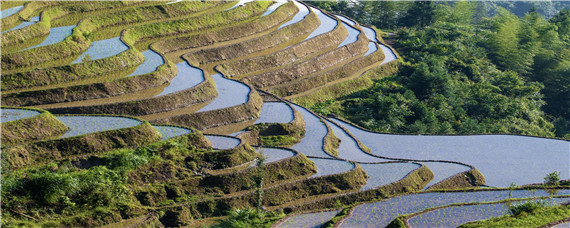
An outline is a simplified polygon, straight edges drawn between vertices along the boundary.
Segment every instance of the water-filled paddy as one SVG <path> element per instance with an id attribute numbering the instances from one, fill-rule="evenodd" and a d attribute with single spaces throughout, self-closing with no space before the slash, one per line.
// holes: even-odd
<path id="1" fill-rule="evenodd" d="M 383 159 L 371 156 L 367 154 L 359 148 L 357 142 L 351 137 L 343 130 L 334 124 L 328 121 L 326 121 L 332 129 L 336 137 L 341 140 L 340 147 L 339 145 L 338 152 L 339 152 L 338 157 L 344 159 L 357 162 L 385 162 L 390 160 Z"/>
<path id="2" fill-rule="evenodd" d="M 87 134 L 91 133 L 117 129 L 133 127 L 141 124 L 142 122 L 134 119 L 122 117 L 98 116 L 57 116 L 55 117 L 71 129 L 65 133 L 62 138 L 70 137 Z"/>
<path id="3" fill-rule="evenodd" d="M 381 63 L 382 65 L 397 59 L 397 57 L 392 50 L 384 45 L 380 44 L 380 46 L 385 56 L 383 62 Z"/>
<path id="4" fill-rule="evenodd" d="M 424 213 L 413 217 L 408 220 L 411 227 L 456 227 L 465 223 L 480 220 L 484 220 L 509 214 L 509 208 L 507 204 L 503 203 L 498 203 L 496 204 L 484 204 L 464 206 L 458 206 L 448 207 Z M 552 198 L 543 200 L 549 205 L 558 205 L 570 201 L 568 198 Z M 515 202 L 512 204 L 518 204 L 523 202 Z"/>
<path id="5" fill-rule="evenodd" d="M 20 5 L 22 6 L 18 6 L 6 9 L 1 11 L 0 14 L 0 19 L 2 19 L 12 15 L 18 12 L 25 7 L 23 6 L 25 5 Z"/>
<path id="6" fill-rule="evenodd" d="M 267 11 L 262 15 L 263 16 L 261 17 L 266 16 L 272 13 L 278 8 L 282 5 L 288 2 L 286 1 L 288 0 L 278 0 L 276 1 L 275 2 L 275 3 L 268 7 Z"/>
<path id="7" fill-rule="evenodd" d="M 339 15 L 334 15 L 338 18 L 344 22 L 352 26 L 355 26 L 356 24 L 355 22 L 343 16 Z"/>
<path id="8" fill-rule="evenodd" d="M 470 167 L 458 164 L 453 163 L 437 162 L 422 162 L 422 164 L 426 165 L 433 173 L 434 174 L 434 178 L 426 185 L 424 189 L 426 189 L 431 186 L 440 182 L 447 178 L 457 174 L 463 172 L 470 170 Z"/>
<path id="9" fill-rule="evenodd" d="M 255 124 L 262 123 L 288 123 L 293 121 L 294 117 L 293 110 L 286 104 L 282 102 L 265 102 L 260 113 L 260 117 L 256 120 Z"/>
<path id="10" fill-rule="evenodd" d="M 214 149 L 223 150 L 235 148 L 241 142 L 239 139 L 227 136 L 209 135 L 205 135 L 206 138 L 211 142 L 212 146 Z"/>
<path id="11" fill-rule="evenodd" d="M 367 27 L 362 26 L 363 31 L 369 40 L 376 42 L 379 42 L 376 37 L 376 33 L 374 29 Z"/>
<path id="12" fill-rule="evenodd" d="M 82 62 L 83 60 L 87 60 L 86 58 L 93 60 L 101 59 L 109 57 L 114 56 L 128 49 L 128 47 L 121 41 L 119 37 L 96 41 L 92 42 L 90 47 L 76 59 L 73 63 L 74 64 Z"/>
<path id="13" fill-rule="evenodd" d="M 274 148 L 257 148 L 258 152 L 263 154 L 266 158 L 265 163 L 269 163 L 277 161 L 294 156 L 295 154 L 293 151 L 284 149 Z"/>
<path id="14" fill-rule="evenodd" d="M 211 76 L 215 83 L 218 92 L 218 96 L 206 106 L 197 112 L 202 112 L 225 108 L 239 105 L 244 103 L 248 101 L 248 96 L 252 89 L 242 83 L 232 80 L 224 78 L 221 74 L 218 73 Z"/>
<path id="15" fill-rule="evenodd" d="M 369 178 L 366 185 L 361 188 L 361 190 L 367 190 L 392 183 L 397 181 L 405 177 L 409 173 L 414 170 L 420 167 L 420 165 L 411 163 L 387 163 L 385 164 L 360 164 L 364 171 L 368 174 Z"/>
<path id="16" fill-rule="evenodd" d="M 336 210 L 334 211 L 323 212 L 304 214 L 296 215 L 291 217 L 278 226 L 279 227 L 287 228 L 288 227 L 297 227 L 316 228 L 322 226 L 326 222 L 335 217 L 340 210 Z"/>
<path id="17" fill-rule="evenodd" d="M 324 176 L 328 175 L 337 174 L 349 171 L 354 168 L 353 164 L 349 162 L 341 160 L 328 159 L 314 158 L 308 158 L 316 164 L 317 168 L 317 173 L 312 177 Z"/>
<path id="18" fill-rule="evenodd" d="M 337 25 L 338 24 L 337 20 L 334 19 L 325 14 L 320 10 L 312 7 L 310 7 L 313 12 L 317 15 L 320 21 L 320 24 L 305 40 L 309 39 L 322 34 L 328 32 L 332 31 Z"/>
<path id="19" fill-rule="evenodd" d="M 365 54 L 364 56 L 367 56 L 373 53 L 378 50 L 376 43 L 372 42 L 369 42 L 368 45 L 368 50 Z"/>
<path id="20" fill-rule="evenodd" d="M 23 28 L 29 26 L 38 22 L 40 18 L 38 17 L 40 16 L 31 17 L 29 21 L 25 21 L 18 25 L 12 28 L 2 32 L 3 33 L 4 33 L 15 30 Z"/>
<path id="21" fill-rule="evenodd" d="M 346 128 L 372 150 L 372 153 L 383 156 L 397 158 L 432 160 L 445 160 L 461 162 L 475 166 L 485 177 L 487 185 L 497 187 L 507 187 L 513 182 L 519 185 L 543 182 L 546 174 L 556 171 L 560 171 L 562 180 L 570 178 L 570 162 L 568 158 L 570 153 L 570 142 L 559 140 L 520 136 L 504 135 L 445 136 L 392 135 L 371 133 L 361 130 L 339 121 L 333 120 Z"/>
<path id="22" fill-rule="evenodd" d="M 236 8 L 240 6 L 242 6 L 249 2 L 252 2 L 256 0 L 240 0 L 240 1 L 235 4 L 237 5 L 235 5 L 230 8 L 225 10 L 226 11 Z"/>
<path id="23" fill-rule="evenodd" d="M 385 227 L 394 219 L 399 215 L 420 212 L 426 209 L 436 207 L 459 203 L 482 202 L 492 202 L 502 200 L 509 198 L 509 191 L 480 191 L 478 192 L 454 192 L 428 193 L 408 195 L 391 198 L 384 201 L 372 203 L 364 204 L 356 207 L 352 216 L 348 218 L 342 223 L 340 227 Z M 528 190 L 517 190 L 512 192 L 511 198 L 519 198 L 542 197 L 550 196 L 551 195 L 543 190 L 538 190 L 535 192 Z M 570 195 L 570 190 L 560 190 L 556 195 Z"/>
<path id="24" fill-rule="evenodd" d="M 303 115 L 305 122 L 305 127 L 306 131 L 305 136 L 299 143 L 291 147 L 292 148 L 308 156 L 324 157 L 329 158 L 332 157 L 322 150 L 323 143 L 323 139 L 327 133 L 327 129 L 323 122 L 321 122 L 319 118 L 314 115 L 301 106 L 293 105 L 293 107 Z"/>
<path id="25" fill-rule="evenodd" d="M 169 126 L 152 126 L 155 128 L 163 135 L 163 137 L 162 141 L 179 136 L 192 133 L 192 131 L 188 129 L 179 127 Z"/>
<path id="26" fill-rule="evenodd" d="M 1 123 L 18 120 L 32 117 L 41 114 L 40 112 L 32 110 L 20 109 L 8 109 L 2 108 L 4 109 L 0 109 L 1 116 L 0 119 L 0 123 Z"/>
<path id="27" fill-rule="evenodd" d="M 180 91 L 193 87 L 197 85 L 201 82 L 205 80 L 203 71 L 195 67 L 190 66 L 187 62 L 183 62 L 176 64 L 178 70 L 177 75 L 163 91 L 156 96 L 161 96 Z"/>
<path id="28" fill-rule="evenodd" d="M 41 43 L 37 45 L 24 49 L 24 50 L 53 44 L 58 43 L 62 41 L 67 37 L 71 35 L 73 30 L 76 26 L 77 25 L 73 25 L 69 26 L 66 26 L 51 28 L 48 37 Z"/>
<path id="29" fill-rule="evenodd" d="M 299 10 L 299 12 L 289 21 L 288 21 L 280 26 L 279 29 L 283 28 L 284 27 L 298 22 L 305 18 L 305 16 L 306 16 L 310 13 L 308 8 L 304 5 L 296 1 L 294 1 L 295 7 L 296 5 Z"/>
<path id="30" fill-rule="evenodd" d="M 145 59 L 143 63 L 137 67 L 137 69 L 131 74 L 126 77 L 146 74 L 155 71 L 157 67 L 163 65 L 164 61 L 162 57 L 157 53 L 149 49 L 150 50 L 143 51 L 142 53 Z"/>
<path id="31" fill-rule="evenodd" d="M 341 47 L 355 42 L 358 40 L 358 36 L 360 33 L 360 31 L 350 26 L 344 22 L 342 22 L 343 26 L 348 30 L 348 37 L 337 47 Z"/>

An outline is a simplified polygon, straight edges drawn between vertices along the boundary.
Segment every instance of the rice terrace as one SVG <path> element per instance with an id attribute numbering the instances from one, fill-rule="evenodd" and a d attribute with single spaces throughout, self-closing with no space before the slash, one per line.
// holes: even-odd
<path id="1" fill-rule="evenodd" d="M 570 2 L 543 2 L 317 1 L 186 1 L 1 1 L 1 226 L 10 227 L 570 227 Z"/>

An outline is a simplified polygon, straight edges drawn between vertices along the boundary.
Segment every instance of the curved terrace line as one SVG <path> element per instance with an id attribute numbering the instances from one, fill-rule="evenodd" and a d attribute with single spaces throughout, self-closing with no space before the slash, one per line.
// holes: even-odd
<path id="1" fill-rule="evenodd" d="M 278 29 L 280 29 L 287 26 L 298 22 L 305 18 L 310 12 L 307 6 L 296 1 L 293 1 L 296 6 L 298 7 L 299 11 L 291 20 L 281 25 Z"/>
<path id="2" fill-rule="evenodd" d="M 192 133 L 192 130 L 185 128 L 173 126 L 159 125 L 151 125 L 160 132 L 163 137 L 161 141 L 165 141 L 169 139 L 188 134 Z"/>
<path id="3" fill-rule="evenodd" d="M 10 29 L 3 31 L 2 32 L 2 33 L 6 33 L 7 32 L 16 30 L 21 29 L 28 26 L 35 24 L 40 21 L 40 17 L 38 16 L 34 16 L 36 17 L 32 17 L 27 21 L 25 21 L 18 25 Z"/>
<path id="4" fill-rule="evenodd" d="M 570 142 L 560 140 L 510 135 L 482 135 L 460 136 L 433 136 L 411 135 L 396 135 L 375 133 L 364 130 L 337 119 L 332 120 L 346 128 L 367 146 L 371 148 L 373 154 L 388 157 L 413 160 L 444 160 L 470 164 L 476 167 L 485 177 L 487 186 L 507 187 L 513 182 L 519 185 L 538 183 L 542 182 L 545 175 L 554 171 L 561 171 L 561 179 L 568 179 L 570 175 L 566 170 L 570 170 L 570 161 L 566 159 L 569 155 Z"/>
<path id="5" fill-rule="evenodd" d="M 76 25 L 72 25 L 70 26 L 66 26 L 51 28 L 48 37 L 41 43 L 37 45 L 23 49 L 24 50 L 26 50 L 49 45 L 58 43 L 63 41 L 72 34 L 73 29 L 77 26 Z"/>
<path id="6" fill-rule="evenodd" d="M 17 13 L 24 8 L 24 5 L 20 5 L 22 6 L 18 6 L 3 10 L 0 13 L 0 19 L 2 19 L 8 17 Z"/>
<path id="7" fill-rule="evenodd" d="M 0 108 L 0 123 L 2 123 L 29 118 L 36 116 L 41 114 L 41 112 L 35 110 L 23 109 L 4 108 Z"/>
<path id="8" fill-rule="evenodd" d="M 205 134 L 204 136 L 212 143 L 212 147 L 217 150 L 225 150 L 234 148 L 238 146 L 242 141 L 238 138 L 227 136 L 215 135 Z"/>
<path id="9" fill-rule="evenodd" d="M 363 204 L 355 207 L 352 215 L 339 224 L 339 227 L 385 227 L 393 220 L 400 215 L 405 214 L 409 214 L 422 211 L 426 209 L 436 207 L 459 203 L 480 202 L 492 202 L 502 200 L 509 198 L 524 198 L 545 196 L 550 196 L 550 194 L 543 190 L 536 191 L 526 190 L 517 190 L 511 191 L 502 190 L 498 191 L 455 192 L 438 192 L 422 193 L 406 195 L 396 197 L 377 202 Z M 569 189 L 559 191 L 559 195 L 570 195 Z"/>
<path id="10" fill-rule="evenodd" d="M 129 49 L 129 47 L 122 42 L 120 37 L 115 37 L 109 39 L 101 40 L 92 42 L 90 47 L 77 58 L 72 64 L 76 64 L 85 61 L 101 59 L 109 57 L 114 56 Z M 85 60 L 88 58 L 90 60 Z"/>
<path id="11" fill-rule="evenodd" d="M 317 36 L 331 31 L 337 26 L 338 22 L 338 21 L 332 18 L 320 10 L 313 7 L 309 7 L 318 17 L 321 23 L 320 24 L 308 37 L 303 40 L 307 40 Z"/>
<path id="12" fill-rule="evenodd" d="M 290 106 L 283 102 L 264 102 L 263 106 L 260 113 L 260 117 L 258 118 L 254 124 L 263 123 L 288 123 L 294 120 L 294 114 L 293 110 Z"/>
<path id="13" fill-rule="evenodd" d="M 156 71 L 157 68 L 165 64 L 165 62 L 161 55 L 157 53 L 150 49 L 148 50 L 142 52 L 142 53 L 145 59 L 143 63 L 137 67 L 135 71 L 126 77 L 128 77 L 146 74 Z"/>
<path id="14" fill-rule="evenodd" d="M 123 117 L 103 116 L 86 116 L 64 115 L 55 115 L 56 118 L 70 128 L 61 138 L 71 137 L 93 133 L 98 132 L 132 127 L 137 126 L 144 123 L 140 121 L 132 118 Z"/>
<path id="15" fill-rule="evenodd" d="M 250 88 L 242 83 L 223 77 L 219 72 L 211 76 L 216 84 L 216 88 L 218 92 L 218 96 L 206 106 L 196 112 L 204 112 L 219 109 L 240 105 L 245 103 L 248 101 L 251 90 Z"/>
<path id="16" fill-rule="evenodd" d="M 305 127 L 306 131 L 305 136 L 299 143 L 290 147 L 308 156 L 322 157 L 327 158 L 333 158 L 323 150 L 323 140 L 327 133 L 328 132 L 324 122 L 321 122 L 320 118 L 317 117 L 303 107 L 296 105 L 292 106 L 303 115 L 305 122 Z"/>
<path id="17" fill-rule="evenodd" d="M 272 13 L 278 8 L 282 5 L 288 2 L 287 0 L 278 0 L 268 8 L 266 12 L 262 15 L 260 16 L 262 17 L 266 16 Z"/>
<path id="18" fill-rule="evenodd" d="M 205 80 L 205 76 L 203 70 L 197 68 L 190 65 L 185 61 L 184 61 L 177 64 L 176 65 L 178 71 L 176 77 L 172 79 L 167 87 L 165 87 L 163 91 L 159 94 L 154 97 L 162 96 L 180 91 L 191 88 L 196 86 Z"/>

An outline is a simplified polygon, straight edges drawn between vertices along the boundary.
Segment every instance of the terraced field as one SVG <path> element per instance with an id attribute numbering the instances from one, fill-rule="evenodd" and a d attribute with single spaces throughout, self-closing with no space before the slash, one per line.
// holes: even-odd
<path id="1" fill-rule="evenodd" d="M 108 226 L 112 227 L 199 226 L 227 214 L 230 209 L 260 206 L 269 211 L 280 212 L 275 225 L 281 227 L 313 227 L 325 224 L 345 226 L 386 226 L 403 214 L 414 214 L 406 218 L 411 226 L 452 225 L 505 214 L 505 206 L 497 201 L 513 198 L 520 200 L 551 196 L 545 191 L 481 189 L 507 187 L 514 182 L 519 185 L 541 183 L 548 172 L 560 171 L 562 179 L 569 179 L 570 162 L 568 158 L 570 145 L 567 141 L 519 136 L 494 135 L 476 136 L 421 136 L 380 134 L 367 131 L 345 121 L 316 114 L 305 107 L 369 87 L 372 81 L 393 74 L 401 62 L 395 50 L 383 42 L 379 31 L 340 15 L 335 15 L 297 1 L 154 1 L 2 2 L 1 98 L 2 154 L 2 226 Z M 559 191 L 552 202 L 565 203 L 568 187 L 558 187 Z M 476 201 L 489 204 L 456 205 Z M 440 190 L 464 189 L 456 193 Z M 447 214 L 459 219 L 445 220 Z"/>

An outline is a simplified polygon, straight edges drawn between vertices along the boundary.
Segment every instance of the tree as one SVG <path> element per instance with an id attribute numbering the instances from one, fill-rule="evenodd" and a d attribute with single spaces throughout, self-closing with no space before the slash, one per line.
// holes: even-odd
<path id="1" fill-rule="evenodd" d="M 412 3 L 410 7 L 407 11 L 405 15 L 401 20 L 401 25 L 409 27 L 424 27 L 430 25 L 433 21 L 435 13 L 435 8 L 434 4 L 430 1 L 417 1 Z"/>
<path id="2" fill-rule="evenodd" d="M 558 184 L 560 180 L 560 172 L 557 171 L 547 174 L 545 178 L 544 178 L 546 186 L 547 185 L 558 185 Z"/>

